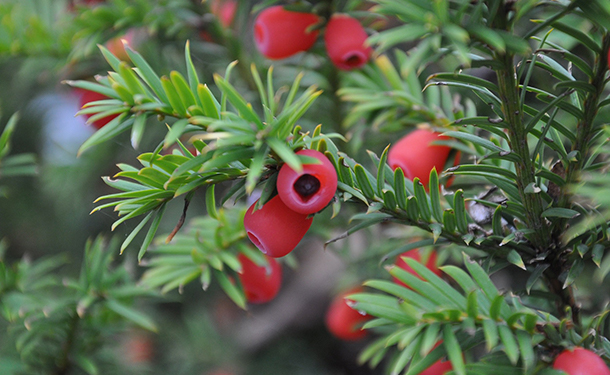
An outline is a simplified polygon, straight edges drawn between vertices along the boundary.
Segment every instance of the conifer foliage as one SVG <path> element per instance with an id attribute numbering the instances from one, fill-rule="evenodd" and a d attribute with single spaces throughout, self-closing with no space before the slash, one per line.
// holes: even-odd
<path id="1" fill-rule="evenodd" d="M 107 355 L 114 337 L 129 328 L 162 333 L 170 324 L 158 307 L 166 301 L 192 302 L 173 293 L 195 285 L 198 301 L 221 294 L 252 316 L 290 291 L 287 280 L 297 280 L 300 259 L 310 259 L 320 241 L 346 265 L 327 296 L 326 335 L 337 345 L 361 345 L 354 363 L 383 374 L 492 374 L 589 375 L 610 373 L 610 330 L 607 279 L 610 268 L 610 207 L 608 174 L 610 103 L 610 3 L 606 0 L 522 0 L 224 1 L 205 2 L 184 0 L 94 1 L 7 0 L 0 5 L 0 66 L 14 67 L 25 77 L 41 65 L 52 85 L 94 94 L 76 114 L 94 126 L 77 151 L 81 159 L 100 157 L 99 150 L 118 144 L 130 150 L 112 165 L 96 166 L 92 173 L 103 180 L 91 214 L 113 218 L 107 228 L 121 235 L 92 236 L 85 246 L 80 273 L 65 270 L 66 254 L 39 256 L 10 252 L 17 234 L 0 230 L 0 323 L 0 368 L 16 374 L 98 374 L 125 368 Z M 21 194 L 5 181 L 34 181 L 45 163 L 9 147 L 14 135 L 29 128 L 13 115 L 0 134 L 0 200 Z M 197 354 L 187 355 L 180 373 L 212 372 L 212 366 Z M 136 46 L 125 44 L 123 57 L 106 43 L 128 33 L 144 35 Z M 365 241 L 363 254 L 348 249 L 356 231 Z M 162 363 L 169 346 L 157 348 L 160 357 L 143 356 L 153 363 Z M 71 189 L 78 184 L 73 174 L 57 183 Z"/>

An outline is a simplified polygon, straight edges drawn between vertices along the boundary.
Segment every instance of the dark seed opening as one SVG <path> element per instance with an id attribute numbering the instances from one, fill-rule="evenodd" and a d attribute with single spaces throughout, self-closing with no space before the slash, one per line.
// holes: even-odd
<path id="1" fill-rule="evenodd" d="M 354 54 L 350 56 L 345 60 L 346 65 L 351 66 L 357 66 L 361 64 L 362 62 L 362 57 L 358 54 Z"/>
<path id="2" fill-rule="evenodd" d="M 309 174 L 304 174 L 297 179 L 293 186 L 295 190 L 299 195 L 302 199 L 307 200 L 307 198 L 316 193 L 320 188 L 320 181 L 315 177 Z"/>

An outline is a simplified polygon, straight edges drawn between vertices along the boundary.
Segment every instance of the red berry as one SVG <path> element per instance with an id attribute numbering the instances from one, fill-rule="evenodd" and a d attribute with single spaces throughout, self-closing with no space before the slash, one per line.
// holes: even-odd
<path id="1" fill-rule="evenodd" d="M 296 212 L 303 214 L 311 214 L 319 211 L 326 207 L 333 197 L 337 188 L 337 174 L 335 168 L 325 155 L 318 151 L 314 150 L 300 150 L 297 154 L 313 157 L 319 160 L 322 164 L 304 164 L 302 172 L 298 173 L 287 164 L 285 164 L 281 167 L 276 184 L 279 196 L 287 207 Z"/>
<path id="2" fill-rule="evenodd" d="M 330 19 L 327 25 L 324 37 L 327 53 L 333 64 L 342 70 L 350 70 L 358 68 L 367 63 L 372 51 L 371 47 L 364 45 L 368 35 L 359 21 L 345 14 L 334 14 Z"/>
<path id="3" fill-rule="evenodd" d="M 81 107 L 88 103 L 96 101 L 109 99 L 109 98 L 99 93 L 92 91 L 79 88 L 75 88 L 74 91 L 79 97 L 79 102 Z M 119 115 L 117 114 L 101 118 L 91 124 L 96 128 L 100 129 L 111 121 Z M 87 114 L 86 117 L 89 118 L 94 114 Z"/>
<path id="4" fill-rule="evenodd" d="M 450 361 L 441 359 L 420 373 L 420 375 L 443 375 L 447 373 L 453 369 Z M 435 348 L 440 345 L 443 341 L 439 341 L 434 347 Z"/>
<path id="5" fill-rule="evenodd" d="M 325 318 L 325 322 L 328 329 L 335 337 L 347 341 L 353 341 L 361 339 L 367 335 L 367 331 L 360 329 L 364 323 L 372 318 L 370 315 L 361 313 L 349 306 L 354 302 L 345 298 L 348 295 L 361 292 L 362 288 L 354 288 L 335 297 L 328 309 Z"/>
<path id="6" fill-rule="evenodd" d="M 121 35 L 109 40 L 105 44 L 105 46 L 111 53 L 122 61 L 128 61 L 130 60 L 129 56 L 126 51 L 125 46 L 123 42 L 132 49 L 135 49 L 142 41 L 142 33 L 136 29 L 131 28 L 125 34 Z"/>
<path id="7" fill-rule="evenodd" d="M 309 27 L 319 22 L 319 18 L 316 14 L 289 11 L 278 5 L 270 7 L 262 11 L 257 17 L 254 24 L 254 38 L 257 49 L 265 56 L 270 59 L 283 59 L 291 56 L 299 52 L 307 50 L 312 47 L 317 38 L 318 31 L 308 31 Z"/>
<path id="8" fill-rule="evenodd" d="M 392 169 L 401 168 L 407 178 L 412 180 L 418 177 L 424 186 L 428 189 L 430 171 L 435 167 L 439 173 L 443 170 L 452 148 L 444 145 L 431 145 L 434 141 L 449 140 L 450 138 L 426 129 L 417 129 L 407 135 L 401 139 L 390 148 L 388 155 L 388 163 Z M 455 160 L 459 159 L 459 155 Z"/>
<path id="9" fill-rule="evenodd" d="M 603 359 L 593 352 L 579 347 L 577 347 L 572 350 L 565 350 L 556 357 L 553 366 L 554 369 L 563 371 L 569 375 L 610 375 L 610 371 Z"/>
<path id="10" fill-rule="evenodd" d="M 420 250 L 414 249 L 403 253 L 397 258 L 395 265 L 410 273 L 415 275 L 419 278 L 423 280 L 423 278 L 416 273 L 406 262 L 402 257 L 411 258 L 419 262 L 422 262 Z M 429 256 L 426 262 L 425 266 L 435 274 L 440 277 L 441 273 L 437 265 L 437 255 L 435 251 L 431 251 Z M 402 285 L 409 288 L 411 287 L 396 278 L 393 278 L 395 283 Z"/>
<path id="11" fill-rule="evenodd" d="M 211 2 L 210 9 L 211 13 L 215 15 L 218 19 L 221 25 L 225 27 L 229 27 L 233 22 L 237 9 L 238 4 L 236 0 L 215 0 Z"/>
<path id="12" fill-rule="evenodd" d="M 263 303 L 268 302 L 276 296 L 280 289 L 282 277 L 282 269 L 278 262 L 273 258 L 267 257 L 268 266 L 259 266 L 243 254 L 239 254 L 238 259 L 242 266 L 242 272 L 238 275 L 244 290 L 247 301 L 251 303 Z"/>
<path id="13" fill-rule="evenodd" d="M 252 212 L 256 202 L 247 210 L 244 219 L 244 225 L 248 236 L 255 246 L 256 246 L 265 254 L 271 257 L 281 257 L 291 252 L 299 243 L 311 225 L 313 218 L 308 218 L 307 215 L 298 213 L 288 208 L 282 201 L 278 195 L 270 200 L 261 208 L 254 212 Z"/>
<path id="14" fill-rule="evenodd" d="M 444 361 L 440 360 L 436 362 L 431 366 L 422 372 L 419 373 L 419 375 L 443 375 L 448 373 L 453 369 L 450 361 Z"/>

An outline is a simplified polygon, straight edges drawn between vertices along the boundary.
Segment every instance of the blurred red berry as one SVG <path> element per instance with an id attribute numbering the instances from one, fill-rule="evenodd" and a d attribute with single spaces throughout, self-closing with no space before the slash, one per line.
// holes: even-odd
<path id="1" fill-rule="evenodd" d="M 109 98 L 99 93 L 92 91 L 79 88 L 74 88 L 74 92 L 79 98 L 79 103 L 81 107 L 91 102 L 109 99 Z M 119 115 L 117 114 L 101 118 L 92 123 L 95 128 L 100 129 L 111 121 Z M 93 114 L 86 114 L 87 119 L 93 116 Z"/>
<path id="2" fill-rule="evenodd" d="M 296 212 L 303 214 L 311 214 L 319 211 L 326 207 L 333 197 L 337 188 L 337 174 L 335 168 L 325 155 L 318 151 L 314 150 L 300 150 L 297 154 L 313 157 L 319 160 L 322 164 L 304 164 L 302 172 L 298 173 L 287 164 L 282 166 L 278 175 L 277 186 L 278 194 L 287 207 Z"/>
<path id="3" fill-rule="evenodd" d="M 428 189 L 430 171 L 435 167 L 438 173 L 444 170 L 445 164 L 450 154 L 451 148 L 444 145 L 431 145 L 436 141 L 449 140 L 450 138 L 426 129 L 416 129 L 401 139 L 390 148 L 388 155 L 388 163 L 392 169 L 401 168 L 408 179 L 413 180 L 418 177 L 424 186 Z M 460 158 L 458 154 L 456 161 Z"/>
<path id="4" fill-rule="evenodd" d="M 577 347 L 571 350 L 566 349 L 556 357 L 553 366 L 554 369 L 563 371 L 569 375 L 610 375 L 610 370 L 603 359 L 593 352 L 580 347 Z"/>
<path id="5" fill-rule="evenodd" d="M 283 59 L 291 56 L 299 52 L 307 50 L 312 47 L 316 40 L 318 35 L 318 31 L 308 31 L 309 27 L 314 25 L 319 22 L 319 18 L 316 14 L 289 11 L 278 5 L 267 8 L 260 13 L 257 17 L 254 24 L 254 38 L 257 49 L 265 56 L 270 59 Z"/>
<path id="6" fill-rule="evenodd" d="M 68 1 L 67 10 L 70 12 L 75 12 L 77 6 L 84 7 L 92 7 L 98 4 L 105 2 L 105 0 L 70 0 Z"/>
<path id="7" fill-rule="evenodd" d="M 124 355 L 126 360 L 131 364 L 146 363 L 150 362 L 154 359 L 155 353 L 154 343 L 151 336 L 145 332 L 137 331 L 131 331 L 126 334 L 124 341 L 121 346 L 121 350 Z"/>
<path id="8" fill-rule="evenodd" d="M 238 259 L 242 266 L 242 271 L 239 278 L 244 290 L 247 301 L 251 303 L 263 303 L 268 302 L 274 298 L 278 293 L 280 289 L 282 278 L 282 270 L 280 265 L 274 258 L 266 257 L 268 264 L 265 266 L 259 266 L 243 254 L 239 254 Z"/>
<path id="9" fill-rule="evenodd" d="M 453 369 L 452 365 L 450 361 L 441 359 L 420 373 L 420 375 L 443 375 L 449 373 Z M 443 341 L 439 341 L 434 347 L 435 348 L 439 346 Z"/>
<path id="10" fill-rule="evenodd" d="M 423 280 L 423 278 L 416 273 L 406 262 L 403 258 L 411 258 L 421 263 L 422 259 L 419 249 L 415 249 L 402 253 L 396 260 L 395 265 L 408 272 L 414 275 Z M 435 251 L 431 251 L 429 256 L 425 264 L 425 266 L 435 274 L 435 275 L 440 276 L 441 272 L 437 265 L 437 255 Z M 410 287 L 401 281 L 396 278 L 393 278 L 395 283 L 410 288 Z"/>
<path id="11" fill-rule="evenodd" d="M 308 218 L 307 215 L 298 213 L 287 207 L 282 201 L 279 196 L 275 196 L 259 209 L 253 213 L 254 207 L 258 201 L 251 205 L 247 211 L 244 218 L 244 225 L 248 236 L 252 243 L 257 247 L 265 254 L 271 257 L 281 257 L 286 255 L 294 249 L 305 235 L 311 225 L 313 218 Z"/>
<path id="12" fill-rule="evenodd" d="M 125 48 L 125 44 L 131 48 L 132 50 L 138 47 L 138 45 L 142 42 L 143 36 L 143 30 L 134 29 L 132 28 L 127 31 L 124 35 L 118 36 L 114 38 L 109 40 L 105 43 L 105 47 L 115 56 L 122 61 L 129 61 L 130 59 L 127 53 Z"/>
<path id="13" fill-rule="evenodd" d="M 345 298 L 348 295 L 361 292 L 362 288 L 355 288 L 342 293 L 335 297 L 328 309 L 325 318 L 325 323 L 329 331 L 336 337 L 342 340 L 349 341 L 353 341 L 361 339 L 367 335 L 367 331 L 360 329 L 364 323 L 372 318 L 370 315 L 361 313 L 350 306 L 353 302 Z"/>
<path id="14" fill-rule="evenodd" d="M 331 18 L 327 25 L 324 37 L 327 53 L 333 64 L 342 70 L 350 70 L 358 68 L 367 63 L 372 52 L 372 48 L 364 44 L 368 36 L 361 23 L 357 20 L 345 14 L 334 14 Z"/>
<path id="15" fill-rule="evenodd" d="M 210 9 L 211 13 L 215 15 L 219 21 L 225 28 L 230 26 L 233 22 L 238 6 L 238 2 L 235 0 L 213 0 L 210 5 Z"/>

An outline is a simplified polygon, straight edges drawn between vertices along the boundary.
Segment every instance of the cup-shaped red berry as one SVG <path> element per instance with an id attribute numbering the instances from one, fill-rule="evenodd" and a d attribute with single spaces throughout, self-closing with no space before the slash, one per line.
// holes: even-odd
<path id="1" fill-rule="evenodd" d="M 430 172 L 435 167 L 438 173 L 443 171 L 451 150 L 450 146 L 442 145 L 435 145 L 434 142 L 440 141 L 449 140 L 450 138 L 430 130 L 424 129 L 416 129 L 401 139 L 390 148 L 388 155 L 388 163 L 392 169 L 401 168 L 407 178 L 412 180 L 418 177 L 423 185 L 428 188 Z"/>
<path id="2" fill-rule="evenodd" d="M 337 188 L 337 174 L 335 168 L 325 155 L 318 151 L 314 150 L 301 150 L 296 154 L 313 157 L 319 160 L 321 164 L 304 164 L 301 172 L 294 171 L 287 163 L 281 167 L 276 184 L 279 196 L 287 207 L 296 212 L 303 214 L 311 214 L 319 211 L 326 207 L 333 197 Z"/>
<path id="3" fill-rule="evenodd" d="M 310 30 L 310 27 L 319 22 L 319 18 L 316 14 L 309 13 L 289 11 L 278 5 L 267 8 L 260 13 L 257 17 L 254 24 L 254 38 L 257 49 L 266 57 L 270 59 L 283 59 L 307 50 L 312 47 L 316 40 L 318 35 L 317 30 Z"/>
<path id="4" fill-rule="evenodd" d="M 437 265 L 437 254 L 435 251 L 431 251 L 427 259 L 422 259 L 422 255 L 419 249 L 414 249 L 403 253 L 397 257 L 395 265 L 412 274 L 423 280 L 423 278 L 413 270 L 413 268 L 407 264 L 404 258 L 410 258 L 422 263 L 422 261 L 425 261 L 425 266 L 435 274 L 435 275 L 440 276 L 441 272 Z M 404 283 L 397 278 L 393 278 L 394 282 L 405 287 L 410 288 L 410 286 Z"/>
<path id="5" fill-rule="evenodd" d="M 257 248 L 267 255 L 275 258 L 284 256 L 291 252 L 298 244 L 307 232 L 311 225 L 313 218 L 308 218 L 307 215 L 298 213 L 287 207 L 282 201 L 279 196 L 275 196 L 259 209 L 253 212 L 256 201 L 247 211 L 244 218 L 244 224 L 248 237 Z"/>
<path id="6" fill-rule="evenodd" d="M 99 93 L 92 91 L 79 88 L 74 88 L 75 93 L 79 99 L 79 103 L 81 107 L 91 102 L 109 99 L 109 98 Z M 106 125 L 111 121 L 119 115 L 110 115 L 97 120 L 91 124 L 96 128 L 99 129 Z M 88 113 L 85 117 L 89 118 L 94 115 Z"/>
<path id="7" fill-rule="evenodd" d="M 361 288 L 355 288 L 340 294 L 334 298 L 325 315 L 325 323 L 329 331 L 336 337 L 342 340 L 349 341 L 355 341 L 363 338 L 367 335 L 367 331 L 361 329 L 363 324 L 372 318 L 370 315 L 359 312 L 350 306 L 353 302 L 346 298 L 348 295 L 361 292 Z"/>
<path id="8" fill-rule="evenodd" d="M 242 266 L 242 271 L 239 275 L 239 279 L 243 287 L 246 299 L 251 303 L 265 303 L 271 301 L 278 293 L 280 289 L 282 278 L 282 270 L 280 265 L 274 258 L 266 257 L 268 265 L 259 265 L 243 254 L 239 254 L 238 259 Z"/>
<path id="9" fill-rule="evenodd" d="M 345 14 L 334 14 L 330 19 L 327 25 L 324 37 L 327 53 L 333 64 L 338 68 L 342 70 L 350 70 L 358 68 L 367 63 L 372 52 L 371 47 L 364 45 L 368 36 L 361 23 L 357 20 Z"/>
<path id="10" fill-rule="evenodd" d="M 568 375 L 610 375 L 610 370 L 602 358 L 593 352 L 583 348 L 577 347 L 571 350 L 566 349 L 557 356 L 553 364 L 554 369 L 563 371 Z"/>

